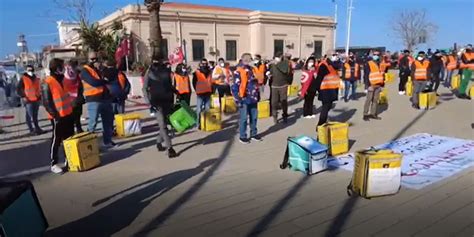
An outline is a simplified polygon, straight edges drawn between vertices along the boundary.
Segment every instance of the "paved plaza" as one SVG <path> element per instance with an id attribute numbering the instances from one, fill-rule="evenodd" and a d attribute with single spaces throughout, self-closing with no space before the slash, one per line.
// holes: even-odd
<path id="1" fill-rule="evenodd" d="M 302 103 L 295 98 L 290 98 L 290 123 L 274 125 L 271 118 L 259 120 L 258 129 L 265 141 L 243 145 L 238 142 L 237 114 L 223 117 L 223 131 L 211 133 L 192 130 L 175 136 L 173 142 L 180 157 L 169 160 L 165 153 L 158 153 L 155 147 L 156 125 L 143 106 L 133 106 L 128 109 L 144 114 L 144 134 L 117 141 L 121 146 L 102 154 L 102 166 L 83 173 L 67 173 L 60 176 L 41 171 L 49 168 L 49 133 L 36 137 L 26 137 L 27 127 L 19 124 L 20 115 L 14 121 L 2 122 L 9 133 L 0 137 L 0 176 L 10 176 L 14 179 L 28 178 L 32 180 L 50 226 L 47 236 L 273 236 L 474 236 L 474 167 L 468 168 L 453 176 L 419 190 L 402 188 L 397 195 L 370 199 L 348 197 L 346 187 L 351 178 L 351 173 L 342 169 L 334 169 L 312 176 L 279 168 L 288 136 L 306 135 L 315 137 L 317 119 L 302 119 Z M 407 96 L 399 96 L 396 83 L 389 85 L 389 106 L 381 106 L 383 120 L 366 122 L 361 119 L 365 96 L 359 87 L 359 101 L 338 102 L 330 114 L 330 121 L 350 122 L 349 132 L 351 152 L 414 134 L 423 133 L 473 140 L 474 107 L 472 101 L 456 99 L 449 90 L 441 87 L 439 105 L 433 110 L 412 110 Z M 41 120 L 45 129 L 50 129 L 49 121 Z M 322 105 L 316 100 L 316 109 Z"/>

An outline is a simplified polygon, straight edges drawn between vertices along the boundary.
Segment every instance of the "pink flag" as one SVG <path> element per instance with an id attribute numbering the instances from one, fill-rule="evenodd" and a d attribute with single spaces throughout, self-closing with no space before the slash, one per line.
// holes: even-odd
<path id="1" fill-rule="evenodd" d="M 184 58 L 184 56 L 183 51 L 181 47 L 177 47 L 168 57 L 170 63 L 173 64 L 178 64 L 183 62 Z"/>

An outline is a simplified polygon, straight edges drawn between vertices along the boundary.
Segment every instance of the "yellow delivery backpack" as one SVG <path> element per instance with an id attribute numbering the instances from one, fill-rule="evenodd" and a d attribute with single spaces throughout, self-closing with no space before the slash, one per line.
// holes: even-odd
<path id="1" fill-rule="evenodd" d="M 428 110 L 429 109 L 433 109 L 437 104 L 437 96 L 435 92 L 423 92 L 419 94 L 419 107 L 422 109 Z"/>
<path id="2" fill-rule="evenodd" d="M 401 186 L 401 170 L 402 154 L 395 153 L 391 150 L 384 150 L 369 149 L 356 152 L 355 155 L 354 167 L 352 180 L 347 188 L 347 191 L 349 196 L 354 193 L 360 196 L 367 198 L 396 194 L 399 190 Z"/>
<path id="3" fill-rule="evenodd" d="M 63 144 L 68 164 L 69 171 L 85 171 L 91 169 L 100 165 L 99 146 L 98 140 L 96 134 L 87 132 L 82 132 L 84 133 L 77 134 L 65 140 Z"/>
<path id="4" fill-rule="evenodd" d="M 264 100 L 266 101 L 261 101 L 259 102 L 257 107 L 258 111 L 258 117 L 259 119 L 266 118 L 270 117 L 270 104 L 269 100 Z"/>
<path id="5" fill-rule="evenodd" d="M 201 121 L 200 122 L 201 130 L 209 132 L 214 131 L 218 131 L 222 129 L 221 116 L 221 111 L 217 108 L 215 109 L 211 109 L 208 111 L 202 112 L 200 117 Z"/>
<path id="6" fill-rule="evenodd" d="M 333 122 L 329 122 L 317 127 L 318 139 L 320 143 L 328 146 L 328 153 L 331 155 L 337 155 L 346 153 L 349 149 L 349 145 L 348 130 L 349 124 L 347 123 Z"/>

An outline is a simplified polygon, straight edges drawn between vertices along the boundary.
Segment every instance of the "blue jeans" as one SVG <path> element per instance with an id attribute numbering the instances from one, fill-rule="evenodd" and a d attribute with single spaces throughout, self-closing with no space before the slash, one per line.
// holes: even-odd
<path id="1" fill-rule="evenodd" d="M 113 102 L 112 105 L 114 114 L 121 114 L 125 113 L 125 101 L 120 101 L 118 102 Z"/>
<path id="2" fill-rule="evenodd" d="M 89 119 L 88 124 L 88 132 L 94 132 L 97 126 L 99 115 L 100 115 L 102 121 L 103 135 L 103 140 L 104 144 L 109 144 L 112 142 L 114 117 L 113 110 L 111 102 L 88 102 L 87 105 Z"/>
<path id="3" fill-rule="evenodd" d="M 356 92 L 357 86 L 357 81 L 351 81 L 345 80 L 345 88 L 344 97 L 347 101 L 349 99 L 349 95 L 350 87 L 352 87 L 351 92 L 352 90 L 351 95 L 352 99 L 355 99 Z"/>
<path id="4" fill-rule="evenodd" d="M 449 87 L 451 86 L 451 82 L 453 74 L 454 74 L 454 70 L 447 70 L 447 75 L 444 85 L 446 86 L 444 87 Z"/>
<path id="5" fill-rule="evenodd" d="M 201 112 L 204 111 L 208 111 L 210 108 L 210 95 L 208 96 L 201 96 L 197 95 L 196 114 L 197 112 L 198 118 L 197 123 L 197 127 L 200 128 L 200 120 Z"/>
<path id="6" fill-rule="evenodd" d="M 38 122 L 38 118 L 39 102 L 37 101 L 38 102 L 34 102 L 26 103 L 25 106 L 26 114 L 25 112 L 26 122 L 30 132 L 39 131 L 40 129 Z"/>
<path id="7" fill-rule="evenodd" d="M 242 104 L 239 108 L 240 117 L 239 122 L 239 128 L 240 138 L 242 139 L 246 139 L 247 137 L 247 126 L 249 118 L 250 120 L 250 137 L 253 137 L 257 135 L 257 122 L 258 112 L 257 105 L 256 103 L 254 104 Z"/>

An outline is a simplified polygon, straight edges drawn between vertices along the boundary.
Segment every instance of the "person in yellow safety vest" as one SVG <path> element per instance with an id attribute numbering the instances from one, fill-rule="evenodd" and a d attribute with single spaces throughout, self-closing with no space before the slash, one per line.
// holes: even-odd
<path id="1" fill-rule="evenodd" d="M 384 86 L 384 72 L 381 67 L 380 58 L 380 51 L 375 50 L 372 56 L 368 58 L 368 60 L 364 67 L 364 77 L 366 77 L 370 84 L 368 90 L 364 107 L 363 121 L 368 121 L 372 119 L 380 120 L 381 119 L 378 115 L 378 102 L 379 98 Z"/>
<path id="2" fill-rule="evenodd" d="M 360 67 L 356 60 L 355 56 L 354 56 L 353 52 L 350 52 L 347 60 L 344 64 L 342 68 L 342 76 L 345 84 L 344 99 L 346 103 L 349 101 L 349 93 L 351 90 L 351 96 L 353 100 L 356 100 L 356 96 L 357 82 L 360 78 Z"/>
<path id="3" fill-rule="evenodd" d="M 444 84 L 446 88 L 451 88 L 451 81 L 455 70 L 458 69 L 459 65 L 459 64 L 456 52 L 455 50 L 452 50 L 450 55 L 447 56 L 446 67 L 447 72 L 447 76 Z"/>
<path id="4" fill-rule="evenodd" d="M 25 107 L 26 122 L 30 132 L 29 135 L 39 135 L 45 133 L 40 127 L 38 123 L 38 114 L 41 96 L 40 95 L 40 78 L 36 77 L 34 73 L 34 68 L 31 64 L 26 67 L 26 72 L 22 76 L 17 86 L 17 94 L 22 98 L 23 104 Z"/>
<path id="5" fill-rule="evenodd" d="M 219 58 L 217 64 L 212 71 L 212 79 L 215 90 L 214 88 L 213 92 L 216 91 L 219 95 L 219 101 L 221 101 L 221 98 L 225 96 L 229 96 L 231 95 L 230 88 L 230 83 L 231 73 L 229 69 L 225 67 L 225 61 L 223 58 Z"/>
<path id="6" fill-rule="evenodd" d="M 42 104 L 47 112 L 52 125 L 52 143 L 50 152 L 51 166 L 51 171 L 54 173 L 59 174 L 64 172 L 63 168 L 58 165 L 58 151 L 62 142 L 74 134 L 74 129 L 72 113 L 73 112 L 72 101 L 67 91 L 63 88 L 64 70 L 64 62 L 62 59 L 54 58 L 49 63 L 50 75 L 45 79 L 41 85 L 41 92 Z"/>
<path id="7" fill-rule="evenodd" d="M 424 51 L 420 51 L 417 56 L 416 61 L 412 64 L 411 69 L 411 74 L 413 85 L 414 91 L 412 97 L 412 107 L 415 109 L 420 109 L 419 104 L 419 94 L 426 88 L 427 84 L 431 79 L 430 70 L 430 62 L 426 59 L 426 55 Z"/>
<path id="8" fill-rule="evenodd" d="M 114 117 L 112 103 L 113 99 L 107 87 L 108 82 L 106 78 L 105 79 L 99 69 L 101 63 L 96 52 L 89 52 L 89 64 L 84 65 L 80 75 L 84 90 L 83 94 L 84 94 L 87 105 L 89 119 L 88 126 L 88 132 L 95 132 L 99 117 L 100 116 L 102 121 L 103 135 L 103 141 L 102 148 L 109 149 L 115 147 L 116 145 L 112 140 L 114 125 L 113 126 Z"/>
<path id="9" fill-rule="evenodd" d="M 200 63 L 198 69 L 194 72 L 193 77 L 193 86 L 195 90 L 197 96 L 197 100 L 196 111 L 198 115 L 197 124 L 197 128 L 200 129 L 200 118 L 201 112 L 210 110 L 210 100 L 212 92 L 212 72 L 209 66 L 207 59 L 203 58 Z"/>
<path id="10" fill-rule="evenodd" d="M 472 50 L 472 45 L 468 44 L 464 52 L 461 57 L 461 63 L 460 67 L 462 70 L 462 74 L 460 86 L 458 90 L 458 98 L 471 100 L 470 96 L 466 94 L 468 87 L 469 82 L 472 78 L 472 73 L 474 70 L 474 53 Z"/>
<path id="11" fill-rule="evenodd" d="M 262 62 L 262 60 L 261 55 L 257 54 L 256 53 L 253 63 L 253 72 L 258 82 L 259 87 L 260 95 L 263 95 L 266 83 L 267 83 L 267 69 L 266 64 Z"/>
<path id="12" fill-rule="evenodd" d="M 174 79 L 174 85 L 177 91 L 177 100 L 186 102 L 187 105 L 190 105 L 191 95 L 191 88 L 188 69 L 187 65 L 186 65 L 182 63 L 178 64 L 173 75 Z"/>
<path id="13" fill-rule="evenodd" d="M 317 126 L 322 125 L 327 122 L 328 114 L 333 105 L 333 102 L 338 100 L 338 93 L 341 80 L 338 71 L 340 67 L 340 61 L 337 54 L 333 53 L 331 57 L 321 62 L 318 70 L 316 79 L 318 94 L 318 98 L 322 103 L 322 110 L 320 114 L 319 121 Z"/>

